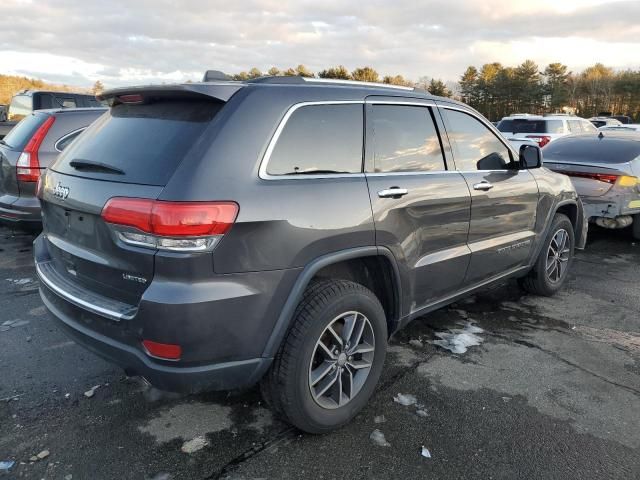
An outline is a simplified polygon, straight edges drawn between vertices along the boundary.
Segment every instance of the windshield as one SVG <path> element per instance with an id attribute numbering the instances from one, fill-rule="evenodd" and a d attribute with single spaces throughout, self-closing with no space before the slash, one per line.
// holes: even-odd
<path id="1" fill-rule="evenodd" d="M 119 104 L 113 107 L 89 127 L 78 140 L 69 145 L 51 168 L 56 171 L 77 176 L 122 182 L 152 185 L 165 185 L 182 160 L 196 143 L 222 105 L 218 102 L 197 100 L 181 100 L 166 99 L 148 104 Z M 90 165 L 100 165 L 100 168 L 85 168 Z"/>
<path id="2" fill-rule="evenodd" d="M 548 144 L 543 150 L 545 161 L 562 161 L 617 164 L 629 162 L 640 156 L 640 139 L 617 137 L 581 136 L 579 137 L 564 137 Z"/>
<path id="3" fill-rule="evenodd" d="M 523 119 L 503 119 L 498 125 L 498 130 L 502 132 L 513 133 L 563 133 L 563 125 L 561 120 L 545 120 Z"/>
<path id="4" fill-rule="evenodd" d="M 48 116 L 44 114 L 30 114 L 19 122 L 3 139 L 4 144 L 13 150 L 22 151 L 26 145 L 36 131 Z"/>

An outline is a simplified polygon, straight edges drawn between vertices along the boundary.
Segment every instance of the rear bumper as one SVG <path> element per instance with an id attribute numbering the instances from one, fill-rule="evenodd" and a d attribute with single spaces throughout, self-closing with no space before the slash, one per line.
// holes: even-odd
<path id="1" fill-rule="evenodd" d="M 263 356 L 263 352 L 285 298 L 278 292 L 291 290 L 286 285 L 297 277 L 298 271 L 274 271 L 245 274 L 213 275 L 211 281 L 204 284 L 173 282 L 160 278 L 151 281 L 140 302 L 128 310 L 120 309 L 118 303 L 87 290 L 63 275 L 52 270 L 45 236 L 41 235 L 34 243 L 34 253 L 42 300 L 57 322 L 72 339 L 98 355 L 120 366 L 131 375 L 140 375 L 159 388 L 166 390 L 192 393 L 210 390 L 228 390 L 248 387 L 258 382 L 273 360 Z M 183 350 L 182 360 L 177 361 L 164 360 L 149 356 L 142 346 L 142 339 L 181 345 Z M 122 317 L 108 313 L 121 312 Z"/>
<path id="2" fill-rule="evenodd" d="M 241 389 L 255 384 L 269 367 L 271 359 L 259 358 L 186 367 L 163 364 L 152 359 L 138 349 L 92 330 L 73 318 L 69 313 L 62 310 L 56 302 L 53 291 L 41 284 L 40 291 L 41 298 L 57 323 L 74 341 L 101 357 L 123 368 L 128 375 L 143 377 L 159 389 L 176 392 L 195 393 L 203 391 Z"/>
<path id="3" fill-rule="evenodd" d="M 4 223 L 16 225 L 17 224 L 23 225 L 28 227 L 41 228 L 41 217 L 39 200 L 35 197 L 23 197 L 5 194 L 0 197 L 0 221 Z"/>
<path id="4" fill-rule="evenodd" d="M 633 215 L 640 214 L 640 195 L 634 195 L 627 194 L 623 195 L 605 195 L 601 197 L 582 197 L 584 205 L 586 217 L 589 219 L 600 218 L 615 218 L 624 215 Z"/>

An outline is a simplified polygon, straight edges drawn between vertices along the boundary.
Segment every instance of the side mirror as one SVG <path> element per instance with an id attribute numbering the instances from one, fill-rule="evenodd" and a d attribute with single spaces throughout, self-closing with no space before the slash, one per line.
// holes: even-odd
<path id="1" fill-rule="evenodd" d="M 521 169 L 529 169 L 540 168 L 543 163 L 543 159 L 541 149 L 537 146 L 524 144 L 520 146 L 519 153 L 519 161 Z"/>

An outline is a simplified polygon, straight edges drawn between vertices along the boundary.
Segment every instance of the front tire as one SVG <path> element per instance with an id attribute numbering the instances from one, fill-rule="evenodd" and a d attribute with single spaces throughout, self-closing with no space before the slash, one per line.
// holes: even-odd
<path id="1" fill-rule="evenodd" d="M 572 224 L 567 216 L 563 214 L 556 214 L 553 220 L 551 228 L 532 270 L 520 282 L 522 287 L 530 293 L 545 296 L 551 296 L 561 289 L 566 279 L 574 257 L 575 238 Z"/>
<path id="2" fill-rule="evenodd" d="M 365 406 L 372 394 L 381 374 L 386 353 L 387 333 L 385 313 L 377 297 L 362 285 L 347 280 L 325 280 L 311 285 L 306 291 L 294 315 L 293 324 L 261 385 L 263 396 L 277 415 L 304 431 L 317 434 L 329 432 L 346 424 Z"/>

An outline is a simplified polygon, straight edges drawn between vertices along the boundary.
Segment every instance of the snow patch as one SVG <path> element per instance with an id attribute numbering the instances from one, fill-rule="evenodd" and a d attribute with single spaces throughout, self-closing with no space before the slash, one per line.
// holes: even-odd
<path id="1" fill-rule="evenodd" d="M 440 340 L 434 340 L 432 343 L 457 354 L 465 353 L 469 347 L 480 345 L 483 340 L 478 334 L 483 332 L 484 330 L 468 322 L 463 329 L 452 329 L 448 332 L 437 332 L 436 335 Z"/>
<path id="2" fill-rule="evenodd" d="M 400 404 L 404 406 L 409 406 L 417 404 L 417 398 L 413 395 L 412 394 L 408 394 L 398 393 L 393 399 L 395 402 Z"/>
<path id="3" fill-rule="evenodd" d="M 375 429 L 370 435 L 370 439 L 375 445 L 383 447 L 390 447 L 391 445 L 386 439 L 384 433 L 379 430 L 380 429 Z"/>

